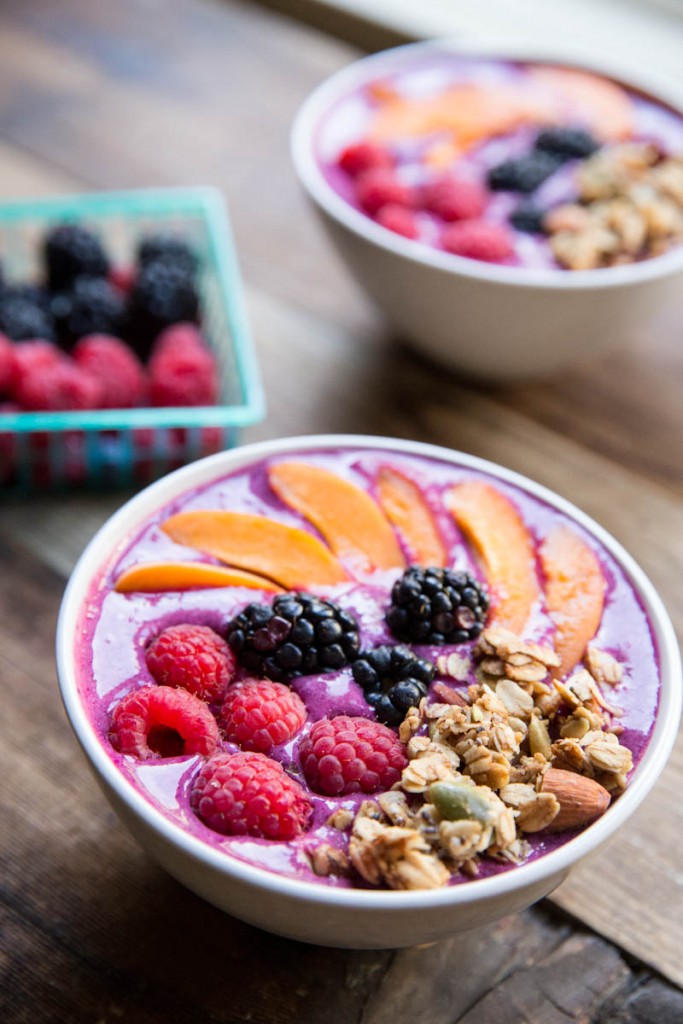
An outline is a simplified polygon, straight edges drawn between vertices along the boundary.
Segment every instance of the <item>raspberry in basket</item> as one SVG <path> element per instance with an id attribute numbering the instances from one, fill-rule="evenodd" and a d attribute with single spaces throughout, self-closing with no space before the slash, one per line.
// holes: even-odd
<path id="1" fill-rule="evenodd" d="M 66 358 L 46 365 L 27 373 L 22 371 L 17 380 L 14 390 L 14 398 L 22 409 L 29 411 L 70 411 L 94 409 L 99 407 L 101 392 L 101 387 L 98 381 Z"/>
<path id="2" fill-rule="evenodd" d="M 0 395 L 9 394 L 12 390 L 17 370 L 15 348 L 10 339 L 0 333 Z"/>
<path id="3" fill-rule="evenodd" d="M 93 334 L 80 339 L 72 351 L 75 364 L 99 382 L 101 389 L 100 408 L 109 409 L 130 408 L 144 403 L 146 389 L 146 378 L 142 365 L 133 351 L 126 343 L 113 336 L 101 334 Z"/>
<path id="4" fill-rule="evenodd" d="M 218 753 L 204 765 L 193 782 L 190 799 L 192 809 L 212 830 L 229 835 L 247 835 L 276 840 L 290 840 L 303 832 L 311 815 L 311 801 L 302 786 L 286 773 L 280 764 L 260 753 L 242 752 L 236 754 Z"/>
<path id="5" fill-rule="evenodd" d="M 236 659 L 225 640 L 210 627 L 191 624 L 178 624 L 162 631 L 149 645 L 146 652 L 146 664 L 153 678 L 161 685 L 183 688 L 205 701 L 212 703 L 222 700 L 227 687 L 234 679 Z"/>
<path id="6" fill-rule="evenodd" d="M 304 724 L 307 714 L 303 700 L 292 690 L 283 684 L 264 679 L 239 682 L 229 688 L 219 717 L 227 739 L 238 744 L 242 749 L 267 753 L 275 746 L 285 743 L 294 737 Z"/>
<path id="7" fill-rule="evenodd" d="M 339 716 L 332 719 L 322 719 L 315 723 L 300 745 L 299 754 L 305 777 L 314 791 L 330 795 L 340 795 L 356 792 L 373 793 L 381 789 L 389 789 L 398 781 L 407 762 L 403 745 L 392 730 L 376 721 L 346 716 Z"/>
<path id="8" fill-rule="evenodd" d="M 149 363 L 150 385 L 150 401 L 152 406 L 194 406 L 215 404 L 218 398 L 219 385 L 217 367 L 213 354 L 207 347 L 198 331 L 190 324 L 179 324 L 162 333 L 156 344 Z"/>
<path id="9" fill-rule="evenodd" d="M 113 711 L 109 736 L 112 745 L 123 754 L 132 755 L 142 760 L 199 754 L 210 757 L 218 745 L 219 735 L 216 721 L 205 703 L 187 690 L 151 685 L 133 691 L 121 699 Z"/>

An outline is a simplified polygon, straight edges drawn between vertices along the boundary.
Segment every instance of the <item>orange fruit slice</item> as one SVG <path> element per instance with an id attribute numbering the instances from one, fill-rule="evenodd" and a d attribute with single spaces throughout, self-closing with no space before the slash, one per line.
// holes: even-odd
<path id="1" fill-rule="evenodd" d="M 602 139 L 617 140 L 630 137 L 633 130 L 633 106 L 628 94 L 616 83 L 592 73 L 575 69 L 541 65 L 528 68 L 531 79 L 557 98 L 559 116 L 563 122 L 582 122 L 590 126 Z"/>
<path id="2" fill-rule="evenodd" d="M 380 504 L 386 516 L 398 531 L 407 548 L 410 562 L 427 567 L 444 567 L 447 563 L 447 553 L 432 513 L 419 487 L 410 479 L 392 468 L 382 467 L 378 473 L 377 486 Z"/>
<path id="3" fill-rule="evenodd" d="M 219 587 L 246 587 L 281 592 L 281 588 L 271 580 L 237 569 L 225 568 L 204 563 L 149 563 L 134 565 L 123 571 L 116 581 L 115 590 L 119 592 L 157 592 Z"/>
<path id="4" fill-rule="evenodd" d="M 482 562 L 487 576 L 492 598 L 492 621 L 517 633 L 521 632 L 540 593 L 536 572 L 534 542 L 514 504 L 491 484 L 473 479 L 456 485 L 446 495 L 446 505 Z"/>
<path id="5" fill-rule="evenodd" d="M 303 462 L 279 462 L 269 468 L 268 475 L 270 484 L 281 500 L 309 520 L 319 531 L 338 557 L 348 560 L 355 570 L 366 571 L 405 566 L 405 561 L 393 530 L 377 504 L 366 492 L 342 477 L 322 468 Z"/>
<path id="6" fill-rule="evenodd" d="M 168 518 L 161 527 L 175 542 L 207 553 L 230 565 L 271 578 L 287 589 L 295 589 L 315 585 L 323 586 L 343 582 L 349 578 L 340 563 L 317 538 L 300 529 L 291 527 L 260 515 L 218 510 L 200 510 L 181 513 Z"/>
<path id="7" fill-rule="evenodd" d="M 388 99 L 377 111 L 369 129 L 369 136 L 380 142 L 389 142 L 422 137 L 441 132 L 451 133 L 458 146 L 463 149 L 484 138 L 505 133 L 526 122 L 542 123 L 553 118 L 555 103 L 535 90 L 522 87 L 505 87 L 472 83 L 462 83 L 449 87 L 437 95 L 418 98 L 398 96 Z"/>
<path id="8" fill-rule="evenodd" d="M 541 544 L 539 551 L 542 569 L 545 575 L 545 589 L 547 609 L 556 626 L 555 649 L 562 662 L 554 674 L 559 678 L 570 672 L 581 660 L 588 644 L 598 630 L 602 615 L 606 583 L 598 557 L 590 546 L 569 527 L 561 526 L 551 531 Z"/>

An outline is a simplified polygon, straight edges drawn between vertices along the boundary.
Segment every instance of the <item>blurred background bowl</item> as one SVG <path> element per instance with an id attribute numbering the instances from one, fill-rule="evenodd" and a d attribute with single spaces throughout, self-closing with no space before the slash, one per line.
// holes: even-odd
<path id="1" fill-rule="evenodd" d="M 556 373 L 604 350 L 621 345 L 648 326 L 657 310 L 679 301 L 683 279 L 683 246 L 677 246 L 665 254 L 627 265 L 581 271 L 502 266 L 458 257 L 405 238 L 378 225 L 342 198 L 325 179 L 316 149 L 318 132 L 337 102 L 372 82 L 409 67 L 427 54 L 460 54 L 487 58 L 560 64 L 600 73 L 679 111 L 683 111 L 683 89 L 652 74 L 611 58 L 586 56 L 584 50 L 534 43 L 470 41 L 460 39 L 411 44 L 362 59 L 330 77 L 313 92 L 298 113 L 292 130 L 291 151 L 298 176 L 349 271 L 371 300 L 385 313 L 400 336 L 426 355 L 472 378 L 499 380 L 541 376 Z"/>

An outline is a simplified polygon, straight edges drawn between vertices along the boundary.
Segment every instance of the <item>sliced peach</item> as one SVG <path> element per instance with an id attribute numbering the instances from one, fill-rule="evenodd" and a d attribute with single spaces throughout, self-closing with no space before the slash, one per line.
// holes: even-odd
<path id="1" fill-rule="evenodd" d="M 569 527 L 561 526 L 552 530 L 541 544 L 539 552 L 545 579 L 546 607 L 556 626 L 555 649 L 562 663 L 555 673 L 558 679 L 570 672 L 582 658 L 589 642 L 595 635 L 601 621 L 606 583 L 598 557 L 590 546 Z"/>
<path id="2" fill-rule="evenodd" d="M 408 549 L 409 559 L 411 563 L 432 567 L 441 567 L 447 564 L 447 553 L 432 513 L 420 489 L 412 480 L 391 467 L 381 467 L 377 479 L 377 486 L 380 503 L 388 519 L 398 531 Z"/>
<path id="3" fill-rule="evenodd" d="M 633 129 L 633 104 L 625 90 L 616 83 L 591 73 L 575 69 L 543 65 L 529 68 L 530 77 L 557 97 L 560 115 L 565 121 L 585 122 L 601 138 L 611 140 L 629 138 Z"/>
<path id="4" fill-rule="evenodd" d="M 356 570 L 388 569 L 405 564 L 397 539 L 389 523 L 374 500 L 356 485 L 330 471 L 303 461 L 279 462 L 269 468 L 269 482 L 281 500 L 307 518 L 321 533 L 336 555 L 349 561 Z"/>
<path id="5" fill-rule="evenodd" d="M 176 542 L 210 554 L 223 562 L 273 579 L 287 589 L 302 588 L 313 585 L 330 585 L 345 581 L 348 577 L 340 563 L 317 538 L 300 529 L 291 527 L 260 515 L 218 510 L 200 510 L 180 513 L 169 518 L 162 525 L 162 529 Z"/>
<path id="6" fill-rule="evenodd" d="M 542 122 L 552 119 L 556 102 L 527 88 L 513 88 L 473 83 L 461 83 L 445 90 L 437 95 L 418 98 L 398 96 L 385 102 L 377 111 L 368 133 L 377 141 L 387 142 L 427 136 L 437 132 L 451 132 L 459 146 L 464 148 L 483 138 L 504 133 L 525 122 Z"/>
<path id="7" fill-rule="evenodd" d="M 492 597 L 492 621 L 517 633 L 522 630 L 540 593 L 537 580 L 533 539 L 514 504 L 501 492 L 487 482 L 472 480 L 453 486 L 446 496 L 447 507 L 482 561 L 487 575 Z"/>
<path id="8" fill-rule="evenodd" d="M 281 592 L 281 588 L 271 580 L 242 570 L 226 568 L 205 563 L 195 563 L 156 563 L 136 564 L 123 571 L 116 581 L 115 590 L 119 592 L 158 592 L 220 587 L 246 587 Z"/>

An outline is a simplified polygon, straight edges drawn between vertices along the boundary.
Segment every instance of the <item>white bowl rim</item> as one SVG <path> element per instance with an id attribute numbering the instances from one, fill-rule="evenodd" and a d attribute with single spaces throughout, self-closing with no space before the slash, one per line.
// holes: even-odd
<path id="1" fill-rule="evenodd" d="M 92 766 L 125 806 L 169 842 L 196 861 L 257 888 L 304 901 L 356 910 L 372 909 L 384 912 L 451 907 L 492 899 L 544 882 L 565 871 L 605 841 L 632 813 L 654 785 L 670 754 L 677 732 L 683 693 L 680 653 L 671 621 L 652 583 L 617 540 L 573 504 L 526 477 L 484 459 L 431 444 L 367 435 L 305 435 L 251 444 L 202 459 L 165 476 L 125 503 L 98 531 L 80 557 L 65 590 L 57 626 L 57 666 L 62 700 L 73 730 Z M 175 497 L 256 461 L 284 453 L 332 448 L 376 449 L 452 462 L 455 466 L 485 472 L 536 497 L 575 520 L 615 558 L 635 588 L 651 622 L 660 663 L 661 691 L 652 737 L 627 789 L 603 816 L 572 840 L 528 863 L 510 869 L 500 874 L 434 890 L 394 891 L 339 888 L 288 877 L 242 861 L 201 841 L 170 820 L 134 787 L 108 756 L 79 698 L 73 644 L 82 604 L 97 573 L 109 562 L 117 550 L 146 519 Z"/>
<path id="2" fill-rule="evenodd" d="M 332 104 L 368 81 L 396 66 L 408 65 L 414 56 L 433 51 L 510 60 L 561 64 L 604 75 L 671 107 L 683 117 L 683 89 L 673 80 L 627 61 L 568 44 L 474 36 L 428 40 L 401 45 L 357 60 L 325 79 L 306 99 L 295 117 L 290 138 L 290 152 L 298 176 L 312 199 L 330 216 L 349 230 L 388 252 L 445 272 L 520 288 L 534 287 L 561 291 L 620 287 L 669 276 L 683 270 L 683 244 L 679 244 L 664 254 L 621 266 L 570 271 L 557 268 L 510 267 L 465 258 L 447 253 L 389 231 L 353 207 L 336 192 L 326 180 L 314 153 L 313 139 L 318 125 Z"/>

